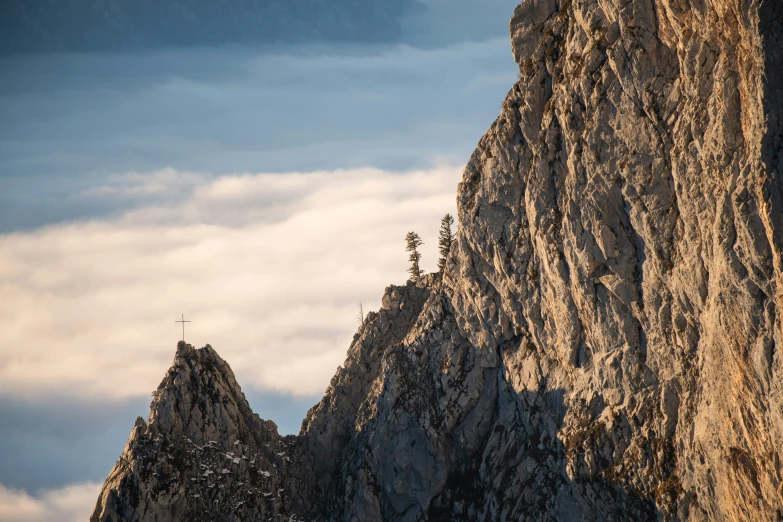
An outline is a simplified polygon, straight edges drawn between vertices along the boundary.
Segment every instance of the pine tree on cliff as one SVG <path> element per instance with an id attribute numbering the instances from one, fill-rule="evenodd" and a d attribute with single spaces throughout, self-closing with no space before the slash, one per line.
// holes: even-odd
<path id="1" fill-rule="evenodd" d="M 449 253 L 454 240 L 454 235 L 451 228 L 454 222 L 454 218 L 448 213 L 441 219 L 441 226 L 439 234 L 439 249 L 440 257 L 438 263 L 438 268 L 441 273 L 444 271 Z"/>
<path id="2" fill-rule="evenodd" d="M 419 281 L 423 274 L 423 272 L 420 268 L 419 263 L 421 259 L 421 255 L 418 251 L 418 247 L 422 245 L 423 242 L 418 234 L 414 232 L 409 232 L 406 236 L 406 251 L 410 252 L 409 259 L 411 265 L 408 271 L 413 281 Z"/>

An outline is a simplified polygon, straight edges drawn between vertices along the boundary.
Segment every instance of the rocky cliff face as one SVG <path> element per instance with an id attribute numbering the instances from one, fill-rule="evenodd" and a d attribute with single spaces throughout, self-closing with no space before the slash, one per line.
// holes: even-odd
<path id="1" fill-rule="evenodd" d="M 638 0 L 621 4 L 594 0 L 524 0 L 511 20 L 512 49 L 521 71 L 496 120 L 469 161 L 457 194 L 460 228 L 445 273 L 386 290 L 381 311 L 366 318 L 322 401 L 309 412 L 298 437 L 283 439 L 250 412 L 232 378 L 208 379 L 195 362 L 215 353 L 180 348 L 173 372 L 197 379 L 167 377 L 158 392 L 148 427 L 138 421 L 125 452 L 107 481 L 93 519 L 108 520 L 166 519 L 197 512 L 206 496 L 225 511 L 212 511 L 214 520 L 260 520 L 285 514 L 332 521 L 545 520 L 783 520 L 783 319 L 783 4 L 776 0 Z M 195 480 L 196 459 L 160 479 L 169 449 L 158 439 L 191 452 L 212 440 L 225 456 L 237 441 L 262 470 L 276 469 L 274 487 L 290 492 L 265 505 L 258 491 L 238 490 L 251 482 L 238 467 L 219 494 L 215 482 Z M 220 375 L 231 375 L 221 360 Z M 275 456 L 287 451 L 291 462 Z"/>

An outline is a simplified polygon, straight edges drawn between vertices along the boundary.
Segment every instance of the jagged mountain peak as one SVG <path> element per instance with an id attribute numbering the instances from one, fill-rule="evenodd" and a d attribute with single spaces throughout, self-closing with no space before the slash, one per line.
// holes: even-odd
<path id="1" fill-rule="evenodd" d="M 173 362 L 153 396 L 148 423 L 138 417 L 124 451 L 105 483 L 91 520 L 95 522 L 125 520 L 182 520 L 203 521 L 226 520 L 302 520 L 312 510 L 313 484 L 301 470 L 311 467 L 309 456 L 295 437 L 280 437 L 273 422 L 263 420 L 251 410 L 230 367 L 210 345 L 198 349 L 179 341 Z"/>
<path id="2" fill-rule="evenodd" d="M 521 72 L 494 122 L 467 163 L 457 194 L 460 226 L 444 272 L 386 290 L 380 312 L 368 314 L 322 400 L 308 413 L 299 436 L 282 439 L 291 448 L 291 464 L 253 448 L 276 467 L 291 496 L 276 498 L 265 510 L 210 512 L 214 520 L 261 520 L 288 512 L 328 521 L 434 521 L 603 520 L 776 521 L 783 520 L 783 316 L 783 76 L 783 4 L 776 0 L 640 0 L 620 5 L 592 0 L 524 0 L 510 23 L 512 48 Z M 169 458 L 148 434 L 158 426 L 161 441 L 173 433 L 222 438 L 214 443 L 254 445 L 277 433 L 251 413 L 227 365 L 210 349 L 182 347 L 153 404 L 150 426 L 137 422 L 125 453 L 105 485 L 94 520 L 138 520 L 144 513 L 181 520 L 182 509 L 197 509 L 190 495 L 158 494 L 158 479 L 142 473 Z M 200 496 L 220 484 L 197 482 Z"/>
<path id="3" fill-rule="evenodd" d="M 260 446 L 279 439 L 276 425 L 271 421 L 263 421 L 251 409 L 230 367 L 209 344 L 198 349 L 181 341 L 178 345 L 174 361 L 154 394 L 150 412 L 149 428 L 152 433 L 181 434 L 200 444 L 218 440 L 222 444 L 232 444 L 237 440 L 245 444 Z"/>

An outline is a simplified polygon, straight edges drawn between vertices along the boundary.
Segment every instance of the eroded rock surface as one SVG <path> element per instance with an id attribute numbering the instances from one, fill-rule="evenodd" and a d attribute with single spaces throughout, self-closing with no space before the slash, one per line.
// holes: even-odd
<path id="1" fill-rule="evenodd" d="M 110 513 L 103 520 L 135 520 L 141 507 L 128 508 L 137 489 L 140 505 L 195 507 L 182 489 L 154 493 L 157 478 L 142 477 L 147 451 L 163 462 L 155 437 L 188 437 L 201 446 L 213 439 L 227 453 L 235 440 L 277 465 L 289 496 L 239 517 L 243 520 L 264 520 L 284 511 L 332 521 L 681 520 L 783 521 L 783 321 L 783 101 L 783 2 L 776 0 L 638 0 L 623 3 L 592 0 L 525 0 L 511 19 L 512 49 L 521 71 L 498 117 L 470 159 L 458 190 L 459 231 L 444 274 L 386 290 L 381 311 L 368 315 L 323 400 L 308 413 L 299 436 L 287 439 L 297 460 L 287 465 L 264 452 L 265 443 L 280 449 L 283 442 L 238 399 L 237 416 L 217 408 L 195 419 L 191 404 L 204 394 L 167 378 L 162 386 L 171 397 L 196 394 L 154 409 L 149 426 L 138 423 L 123 457 L 108 480 L 95 514 Z M 233 521 L 230 509 L 212 518 Z"/>
<path id="2" fill-rule="evenodd" d="M 147 521 L 238 521 L 258 520 L 285 521 L 304 520 L 315 506 L 310 500 L 317 496 L 312 478 L 297 471 L 309 467 L 309 457 L 296 437 L 280 437 L 274 422 L 262 420 L 252 412 L 230 368 L 209 345 L 198 350 L 180 341 L 173 364 L 154 394 L 149 421 L 138 418 L 123 453 L 105 483 L 90 522 Z"/>

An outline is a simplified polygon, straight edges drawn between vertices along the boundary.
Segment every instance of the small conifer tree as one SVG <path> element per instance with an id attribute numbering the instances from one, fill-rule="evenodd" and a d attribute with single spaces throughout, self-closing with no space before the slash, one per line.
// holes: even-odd
<path id="1" fill-rule="evenodd" d="M 418 247 L 422 245 L 423 242 L 418 234 L 414 232 L 409 232 L 406 236 L 406 251 L 410 252 L 409 259 L 411 265 L 408 271 L 413 281 L 419 281 L 423 274 L 423 272 L 420 268 L 421 255 L 418 251 Z"/>
<path id="2" fill-rule="evenodd" d="M 439 249 L 440 257 L 438 263 L 438 268 L 441 273 L 444 271 L 449 253 L 454 240 L 454 235 L 451 228 L 454 222 L 454 218 L 448 213 L 441 219 L 441 226 L 439 234 Z"/>

